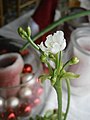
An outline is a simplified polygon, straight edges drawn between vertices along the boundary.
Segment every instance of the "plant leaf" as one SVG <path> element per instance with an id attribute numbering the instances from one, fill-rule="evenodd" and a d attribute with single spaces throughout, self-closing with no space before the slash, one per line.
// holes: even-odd
<path id="1" fill-rule="evenodd" d="M 66 72 L 63 74 L 63 78 L 68 79 L 66 78 L 70 79 L 74 79 L 79 77 L 80 75 L 79 74 L 75 74 L 71 72 Z"/>

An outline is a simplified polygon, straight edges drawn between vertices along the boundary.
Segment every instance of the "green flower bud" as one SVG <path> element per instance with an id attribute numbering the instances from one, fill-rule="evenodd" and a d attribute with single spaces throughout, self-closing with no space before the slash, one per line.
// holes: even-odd
<path id="1" fill-rule="evenodd" d="M 45 63 L 46 61 L 46 56 L 45 55 L 41 55 L 40 57 L 41 61 Z"/>
<path id="2" fill-rule="evenodd" d="M 26 30 L 28 36 L 30 37 L 31 35 L 31 28 L 28 26 Z"/>
<path id="3" fill-rule="evenodd" d="M 69 60 L 69 65 L 77 64 L 79 61 L 80 60 L 76 57 L 72 57 L 70 61 Z"/>
<path id="4" fill-rule="evenodd" d="M 20 27 L 19 26 L 18 31 L 19 35 L 23 38 L 25 39 L 27 35 L 27 33 Z"/>

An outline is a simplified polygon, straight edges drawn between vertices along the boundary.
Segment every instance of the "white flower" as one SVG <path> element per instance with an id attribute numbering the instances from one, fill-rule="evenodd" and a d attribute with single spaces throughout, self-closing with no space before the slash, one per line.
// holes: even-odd
<path id="1" fill-rule="evenodd" d="M 45 46 L 43 42 L 42 41 L 40 45 L 38 45 L 42 51 L 46 52 L 50 52 L 54 54 L 58 53 L 60 51 L 64 50 L 66 46 L 66 41 L 64 37 L 64 33 L 61 31 L 57 31 L 57 32 L 53 34 L 55 35 L 49 35 L 46 37 Z"/>

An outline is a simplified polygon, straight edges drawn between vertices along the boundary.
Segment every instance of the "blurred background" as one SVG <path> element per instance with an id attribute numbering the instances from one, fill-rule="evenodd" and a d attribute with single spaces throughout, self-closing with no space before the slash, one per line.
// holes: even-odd
<path id="1" fill-rule="evenodd" d="M 61 14 L 61 16 L 67 15 L 66 14 L 70 8 L 75 7 L 81 7 L 85 9 L 90 9 L 90 2 L 89 0 L 49 0 L 51 1 L 43 0 L 22 0 L 24 1 L 20 0 L 0 0 L 0 27 L 5 26 L 3 25 L 7 24 L 21 16 L 25 15 L 23 14 L 28 14 L 29 11 L 30 13 L 33 9 L 35 11 L 31 14 L 35 14 L 34 13 L 37 9 L 37 7 L 43 6 L 45 5 L 47 9 L 51 6 L 52 7 L 48 9 L 50 10 L 51 9 L 50 13 L 52 10 L 55 11 L 51 14 L 54 14 L 55 19 L 59 18 Z M 47 13 L 43 15 L 47 16 L 46 15 Z M 45 9 L 44 11 L 45 13 L 45 10 L 48 11 Z M 54 3 L 55 5 L 52 4 Z M 43 8 L 42 11 L 43 13 Z M 57 1 L 55 2 L 53 1 Z M 55 3 L 57 2 L 57 4 Z M 43 4 L 40 4 L 41 3 Z M 53 9 L 52 8 L 53 6 Z"/>

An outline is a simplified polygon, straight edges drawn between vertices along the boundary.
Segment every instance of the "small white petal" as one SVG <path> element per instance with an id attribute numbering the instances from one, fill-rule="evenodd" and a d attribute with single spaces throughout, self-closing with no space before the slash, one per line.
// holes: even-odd
<path id="1" fill-rule="evenodd" d="M 42 51 L 46 51 L 46 47 L 44 45 L 42 41 L 40 44 L 41 45 L 38 45 Z"/>
<path id="2" fill-rule="evenodd" d="M 62 43 L 62 42 L 64 38 L 64 33 L 61 31 L 56 31 L 58 32 L 54 33 L 55 41 L 59 42 L 57 43 Z"/>
<path id="3" fill-rule="evenodd" d="M 60 50 L 64 50 L 66 46 L 66 40 L 64 38 L 63 43 L 61 48 L 63 48 Z"/>
<path id="4" fill-rule="evenodd" d="M 51 45 L 52 41 L 52 35 L 51 34 L 47 36 L 46 39 L 45 44 L 47 47 Z"/>
<path id="5" fill-rule="evenodd" d="M 58 43 L 54 43 L 52 49 L 51 47 L 51 52 L 54 54 L 58 53 L 60 50 L 60 45 Z"/>

